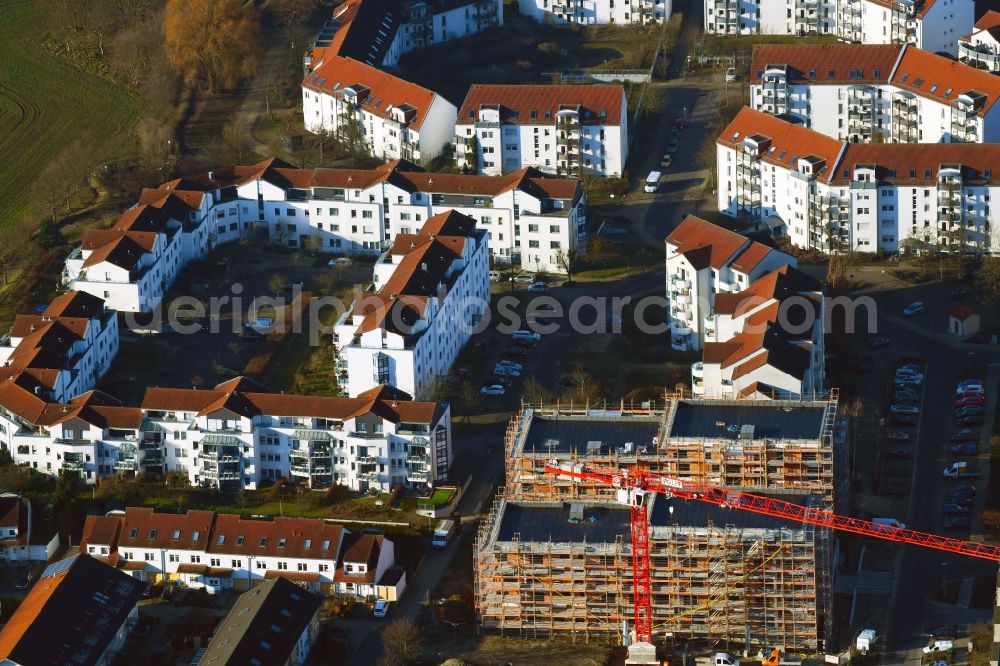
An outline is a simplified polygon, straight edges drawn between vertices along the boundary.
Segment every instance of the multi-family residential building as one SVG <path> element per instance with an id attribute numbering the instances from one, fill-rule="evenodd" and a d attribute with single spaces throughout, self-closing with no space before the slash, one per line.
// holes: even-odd
<path id="1" fill-rule="evenodd" d="M 823 45 L 759 45 L 755 47 L 751 67 L 751 106 L 755 109 L 801 121 L 804 125 L 829 136 L 853 142 L 900 143 L 990 143 L 1000 141 L 1000 108 L 994 105 L 1000 95 L 1000 78 L 943 56 L 906 45 L 827 44 Z"/>
<path id="2" fill-rule="evenodd" d="M 38 664 L 73 664 L 81 666 L 112 666 L 128 635 L 138 622 L 138 602 L 142 595 L 144 584 L 89 555 L 81 554 L 54 563 L 47 567 L 0 632 L 0 663 L 12 666 L 32 666 Z"/>
<path id="3" fill-rule="evenodd" d="M 765 34 L 808 35 L 831 35 L 848 42 L 870 44 L 912 44 L 927 51 L 956 55 L 960 38 L 968 32 L 974 21 L 974 4 L 971 0 L 704 0 L 704 24 L 706 33 L 738 35 Z"/>
<path id="4" fill-rule="evenodd" d="M 0 497 L 0 562 L 5 563 L 40 561 L 44 562 L 51 559 L 59 545 L 59 538 L 57 533 L 47 540 L 35 530 L 32 512 L 33 508 L 30 499 L 11 493 L 2 493 Z"/>
<path id="5" fill-rule="evenodd" d="M 582 250 L 586 240 L 586 207 L 584 191 L 578 180 L 548 177 L 531 167 L 497 177 L 427 173 L 407 161 L 397 161 L 372 169 L 299 169 L 274 158 L 254 165 L 225 168 L 188 176 L 143 192 L 138 206 L 125 214 L 134 217 L 137 210 L 162 210 L 177 227 L 172 241 L 165 232 L 148 236 L 153 250 L 138 250 L 124 240 L 141 271 L 98 272 L 80 266 L 95 255 L 86 241 L 68 257 L 63 282 L 104 299 L 110 309 L 127 312 L 149 312 L 158 305 L 183 264 L 204 255 L 216 245 L 263 234 L 273 242 L 292 249 L 303 248 L 331 253 L 363 253 L 377 256 L 390 246 L 395 235 L 413 233 L 432 215 L 453 209 L 474 217 L 486 232 L 495 260 L 539 271 L 566 272 L 558 257 L 561 250 Z M 179 247 L 180 254 L 157 252 L 156 247 Z"/>
<path id="6" fill-rule="evenodd" d="M 318 35 L 305 63 L 306 75 L 302 85 L 305 128 L 312 132 L 327 132 L 343 141 L 359 146 L 368 154 L 389 160 L 402 158 L 415 162 L 426 162 L 441 153 L 453 137 L 456 107 L 439 94 L 379 69 L 395 67 L 402 55 L 410 51 L 459 38 L 502 24 L 502 6 L 499 0 L 469 0 L 457 2 L 438 0 L 417 0 L 413 2 L 370 0 L 351 0 L 338 7 Z"/>
<path id="7" fill-rule="evenodd" d="M 628 153 L 628 113 L 624 89 L 619 85 L 491 85 L 472 85 L 459 113 L 455 128 L 455 156 L 459 166 L 470 166 L 478 172 L 493 175 L 511 172 L 529 166 L 545 172 L 567 175 L 622 176 Z"/>
<path id="8" fill-rule="evenodd" d="M 382 385 L 388 385 L 419 397 L 432 395 L 489 308 L 489 267 L 486 232 L 478 228 L 475 219 L 454 211 L 430 217 L 416 234 L 398 234 L 393 244 L 376 262 L 373 279 L 377 291 L 361 294 L 337 323 L 334 332 L 338 369 L 349 394 L 356 395 Z"/>
<path id="9" fill-rule="evenodd" d="M 5 379 L 15 375 L 25 373 L 32 376 L 48 399 L 55 402 L 64 402 L 94 388 L 109 368 L 119 349 L 118 322 L 114 312 L 106 308 L 104 300 L 84 292 L 71 291 L 58 296 L 39 314 L 17 315 L 9 332 L 0 339 L 0 378 Z"/>
<path id="10" fill-rule="evenodd" d="M 787 264 L 794 266 L 797 262 L 793 257 L 747 237 L 696 217 L 689 215 L 665 238 L 666 268 L 666 291 L 668 298 L 672 348 L 683 351 L 700 351 L 705 342 L 715 338 L 714 306 L 718 293 L 741 293 L 765 274 Z"/>
<path id="11" fill-rule="evenodd" d="M 989 10 L 976 22 L 971 33 L 962 37 L 959 41 L 958 57 L 960 61 L 974 67 L 1000 74 L 1000 11 Z"/>
<path id="12" fill-rule="evenodd" d="M 763 223 L 788 235 L 795 246 L 826 251 L 899 251 L 988 252 L 1000 247 L 998 210 L 989 202 L 1000 194 L 1000 144 L 859 144 L 839 142 L 812 130 L 745 107 L 717 140 L 718 204 L 721 211 L 750 223 Z"/>
<path id="13" fill-rule="evenodd" d="M 300 666 L 304 664 L 319 633 L 319 611 L 322 604 L 322 598 L 305 590 L 282 576 L 265 581 L 240 595 L 227 615 L 215 629 L 211 640 L 206 648 L 198 651 L 192 666 L 236 666 L 247 664 L 258 666 Z"/>
<path id="14" fill-rule="evenodd" d="M 561 24 L 595 25 L 614 24 L 640 24 L 662 23 L 670 18 L 672 10 L 672 0 L 632 0 L 616 3 L 612 0 L 519 0 L 518 7 L 521 15 L 530 17 L 541 23 L 546 22 Z"/>
<path id="15" fill-rule="evenodd" d="M 741 292 L 716 294 L 712 315 L 714 328 L 706 333 L 702 360 L 692 365 L 692 390 L 697 395 L 728 398 L 778 399 L 819 397 L 824 391 L 825 358 L 824 343 L 824 299 L 821 285 L 792 266 L 786 264 L 763 275 Z"/>
<path id="16" fill-rule="evenodd" d="M 143 447 L 147 449 L 139 464 L 148 471 L 185 473 L 191 483 L 229 490 L 258 487 L 264 481 L 288 478 L 314 489 L 339 484 L 361 492 L 370 489 L 389 491 L 394 485 L 423 486 L 445 477 L 452 461 L 449 405 L 414 401 L 402 392 L 383 385 L 350 398 L 266 393 L 246 378 L 236 378 L 211 390 L 148 388 L 141 404 L 144 420 Z"/>
<path id="17" fill-rule="evenodd" d="M 278 517 L 271 519 L 244 519 L 236 515 L 193 510 L 183 514 L 160 513 L 148 508 L 131 507 L 103 516 L 88 516 L 80 543 L 81 552 L 109 561 L 139 580 L 154 584 L 173 584 L 205 589 L 210 593 L 226 590 L 244 591 L 254 589 L 264 581 L 280 577 L 289 579 L 312 593 L 352 595 L 360 597 L 395 598 L 406 585 L 406 577 L 395 564 L 394 543 L 378 534 L 353 534 L 341 526 L 319 519 Z"/>

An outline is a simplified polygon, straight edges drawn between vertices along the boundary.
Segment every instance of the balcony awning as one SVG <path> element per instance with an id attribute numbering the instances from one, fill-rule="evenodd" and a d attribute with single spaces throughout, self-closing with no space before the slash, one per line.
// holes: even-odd
<path id="1" fill-rule="evenodd" d="M 296 430 L 291 434 L 291 439 L 295 439 L 307 441 L 330 441 L 332 438 L 329 432 L 318 430 Z"/>
<path id="2" fill-rule="evenodd" d="M 212 445 L 235 446 L 239 446 L 242 442 L 238 437 L 230 435 L 208 434 L 201 441 L 201 445 Z"/>

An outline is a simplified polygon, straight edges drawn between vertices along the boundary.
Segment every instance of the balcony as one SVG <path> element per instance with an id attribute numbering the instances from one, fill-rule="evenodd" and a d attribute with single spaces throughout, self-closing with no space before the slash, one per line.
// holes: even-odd
<path id="1" fill-rule="evenodd" d="M 364 472 L 358 474 L 358 479 L 365 482 L 370 483 L 375 483 L 379 482 L 380 478 L 380 473 L 372 471 L 374 472 Z"/>
<path id="2" fill-rule="evenodd" d="M 164 459 L 161 454 L 156 454 L 154 455 L 146 455 L 143 459 L 141 465 L 144 467 L 158 467 L 164 465 Z"/>
<path id="3" fill-rule="evenodd" d="M 362 465 L 372 465 L 377 464 L 378 460 L 375 456 L 358 456 L 356 459 L 357 464 Z"/>
<path id="4" fill-rule="evenodd" d="M 407 473 L 407 480 L 412 483 L 430 483 L 430 478 L 429 474 L 425 471 L 411 471 Z"/>
<path id="5" fill-rule="evenodd" d="M 308 477 L 310 474 L 310 467 L 307 465 L 290 465 L 290 471 L 292 475 L 295 475 Z"/>
<path id="6" fill-rule="evenodd" d="M 681 290 L 691 289 L 691 280 L 679 277 L 680 276 L 672 276 L 670 279 L 670 284 L 674 289 Z"/>
<path id="7" fill-rule="evenodd" d="M 406 459 L 407 464 L 428 464 L 429 460 L 428 456 L 424 455 L 416 454 L 411 453 Z"/>
<path id="8" fill-rule="evenodd" d="M 118 471 L 138 471 L 138 462 L 133 458 L 131 459 L 122 459 L 116 460 L 113 464 L 114 469 Z"/>
<path id="9" fill-rule="evenodd" d="M 84 463 L 79 460 L 64 460 L 62 468 L 68 471 L 83 471 L 84 467 Z"/>
<path id="10" fill-rule="evenodd" d="M 686 306 L 691 304 L 692 298 L 689 290 L 682 291 L 671 291 L 671 301 L 678 306 Z"/>

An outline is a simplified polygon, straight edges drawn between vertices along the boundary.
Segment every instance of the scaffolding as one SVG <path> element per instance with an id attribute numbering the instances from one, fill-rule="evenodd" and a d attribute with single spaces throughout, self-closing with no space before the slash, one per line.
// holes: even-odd
<path id="1" fill-rule="evenodd" d="M 780 645 L 789 650 L 814 652 L 823 649 L 823 629 L 829 591 L 824 578 L 816 574 L 816 562 L 829 557 L 829 531 L 805 526 L 775 529 L 708 524 L 702 525 L 653 525 L 650 530 L 650 549 L 653 637 L 657 644 L 672 640 L 703 640 L 723 646 L 742 646 L 749 631 L 752 644 L 766 646 Z M 626 533 L 598 542 L 529 541 L 519 532 L 500 540 L 498 530 L 509 501 L 501 493 L 479 531 L 475 551 L 476 604 L 483 627 L 506 635 L 539 638 L 560 634 L 585 642 L 621 642 L 623 626 L 632 619 L 633 590 L 630 541 Z M 529 506 L 562 506 L 558 503 L 533 503 Z"/>

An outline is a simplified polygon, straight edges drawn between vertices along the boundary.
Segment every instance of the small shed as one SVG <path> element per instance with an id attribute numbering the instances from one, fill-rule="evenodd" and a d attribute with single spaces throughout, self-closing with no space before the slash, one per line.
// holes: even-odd
<path id="1" fill-rule="evenodd" d="M 970 308 L 966 306 L 956 305 L 951 308 L 949 312 L 949 333 L 960 339 L 965 339 L 973 336 L 979 333 L 980 329 L 980 316 Z"/>

